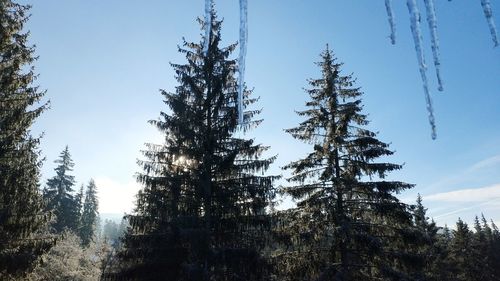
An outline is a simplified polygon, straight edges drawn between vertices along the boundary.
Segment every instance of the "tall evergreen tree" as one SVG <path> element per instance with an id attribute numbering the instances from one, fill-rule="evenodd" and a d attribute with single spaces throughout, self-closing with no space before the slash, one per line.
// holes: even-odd
<path id="1" fill-rule="evenodd" d="M 453 280 L 454 277 L 451 270 L 452 266 L 449 264 L 448 253 L 448 244 L 438 232 L 441 228 L 437 226 L 434 220 L 429 221 L 427 214 L 427 208 L 423 207 L 422 198 L 418 193 L 416 204 L 414 208 L 414 221 L 419 235 L 418 252 L 424 259 L 425 263 L 422 269 L 422 277 L 426 280 L 444 281 Z"/>
<path id="2" fill-rule="evenodd" d="M 491 237 L 490 260 L 490 264 L 493 269 L 493 275 L 495 279 L 493 280 L 500 280 L 500 232 L 499 230 L 493 221 L 491 221 Z M 485 220 L 483 216 L 483 224 L 487 224 Z"/>
<path id="3" fill-rule="evenodd" d="M 322 60 L 318 63 L 322 71 L 322 78 L 308 80 L 312 88 L 307 91 L 311 100 L 306 102 L 307 109 L 297 113 L 305 119 L 298 127 L 286 130 L 295 138 L 313 145 L 313 151 L 303 158 L 284 167 L 293 171 L 289 181 L 297 184 L 284 188 L 284 192 L 297 201 L 297 209 L 301 225 L 307 226 L 307 235 L 313 241 L 306 244 L 306 248 L 295 252 L 296 259 L 306 259 L 305 271 L 310 271 L 303 280 L 368 280 L 409 279 L 411 270 L 405 266 L 416 263 L 408 260 L 413 257 L 399 248 L 411 240 L 409 234 L 404 231 L 411 226 L 411 216 L 407 206 L 399 201 L 393 194 L 412 187 L 407 183 L 383 180 L 388 172 L 401 169 L 401 165 L 381 162 L 375 162 L 377 158 L 394 154 L 388 149 L 389 145 L 377 139 L 375 134 L 364 127 L 369 123 L 362 110 L 360 89 L 354 86 L 354 79 L 349 75 L 341 75 L 341 66 L 328 48 L 321 55 Z M 303 251 L 316 253 L 317 259 L 308 260 Z M 291 233 L 300 241 L 304 233 Z"/>
<path id="4" fill-rule="evenodd" d="M 475 216 L 474 223 L 474 233 L 472 243 L 472 252 L 469 253 L 474 261 L 475 262 L 469 266 L 476 272 L 476 280 L 489 281 L 492 277 L 492 269 L 489 263 L 489 256 L 488 252 L 490 247 L 486 232 L 481 223 L 478 216 Z"/>
<path id="5" fill-rule="evenodd" d="M 135 212 L 130 218 L 130 228 L 124 239 L 124 249 L 120 255 L 122 270 L 113 278 L 124 280 L 268 280 L 265 263 L 260 254 L 264 229 L 270 225 L 266 210 L 274 196 L 272 184 L 276 177 L 256 174 L 265 172 L 275 157 L 264 159 L 260 156 L 268 148 L 237 136 L 243 133 L 237 123 L 236 99 L 238 86 L 234 76 L 237 69 L 236 62 L 229 57 L 237 45 L 221 46 L 221 24 L 212 8 L 212 22 L 203 24 L 211 24 L 209 38 L 203 38 L 201 43 L 185 43 L 178 51 L 186 55 L 187 64 L 172 64 L 179 84 L 174 93 L 161 92 L 170 111 L 162 112 L 159 120 L 151 121 L 165 136 L 163 145 L 148 145 L 144 154 L 147 160 L 139 162 L 143 169 L 137 179 L 145 186 L 138 195 Z M 261 122 L 252 120 L 259 110 L 248 111 L 244 113 L 245 130 L 257 125 Z M 256 101 L 249 97 L 250 92 L 246 89 L 244 102 L 246 107 Z M 208 52 L 203 52 L 203 41 L 209 40 Z"/>
<path id="6" fill-rule="evenodd" d="M 56 217 L 55 221 L 52 226 L 57 233 L 62 233 L 65 228 L 69 229 L 75 232 L 78 230 L 79 222 L 79 213 L 77 200 L 73 194 L 74 192 L 73 187 L 75 184 L 74 176 L 70 174 L 73 170 L 74 164 L 70 154 L 68 146 L 61 152 L 59 159 L 53 161 L 58 165 L 55 169 L 56 175 L 48 180 L 45 188 L 44 189 L 44 197 L 47 202 L 47 206 L 48 210 L 53 211 Z"/>
<path id="7" fill-rule="evenodd" d="M 96 231 L 97 225 L 99 222 L 98 203 L 97 192 L 97 188 L 95 184 L 94 180 L 90 180 L 85 193 L 85 197 L 83 205 L 83 209 L 81 219 L 81 226 L 79 231 L 83 246 L 88 246 L 91 242 L 95 241 Z"/>
<path id="8" fill-rule="evenodd" d="M 81 223 L 83 208 L 85 198 L 84 197 L 84 184 L 81 184 L 80 188 L 78 192 L 75 196 L 75 202 L 77 213 L 78 221 L 78 225 L 77 229 L 79 230 L 81 227 Z"/>
<path id="9" fill-rule="evenodd" d="M 467 223 L 463 222 L 460 217 L 456 224 L 456 230 L 453 230 L 453 238 L 450 247 L 450 256 L 451 262 L 455 264 L 455 280 L 459 281 L 463 281 L 480 280 L 476 278 L 480 277 L 479 276 L 475 269 L 475 261 L 472 254 L 474 250 L 473 247 L 473 238 L 472 233 L 468 227 Z"/>
<path id="10" fill-rule="evenodd" d="M 29 17 L 28 12 L 29 6 L 20 5 L 8 0 L 0 0 L 0 161 L 0 280 L 8 280 L 24 275 L 35 263 L 40 255 L 49 249 L 53 242 L 52 238 L 39 236 L 45 230 L 49 217 L 45 212 L 42 198 L 39 192 L 40 165 L 38 145 L 40 140 L 31 136 L 29 129 L 39 115 L 46 109 L 47 104 L 39 104 L 45 93 L 32 84 L 37 77 L 34 71 L 33 64 L 36 59 L 34 46 L 29 45 L 28 40 L 29 32 L 22 30 Z"/>

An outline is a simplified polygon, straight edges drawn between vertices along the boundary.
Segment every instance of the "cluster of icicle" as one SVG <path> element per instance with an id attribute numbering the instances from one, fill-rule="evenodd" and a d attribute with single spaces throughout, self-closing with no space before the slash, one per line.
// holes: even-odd
<path id="1" fill-rule="evenodd" d="M 431 135 L 432 139 L 436 139 L 436 131 L 434 114 L 433 107 L 428 85 L 428 81 L 426 73 L 427 68 L 425 62 L 425 58 L 424 53 L 422 48 L 423 40 L 421 31 L 420 26 L 420 14 L 415 0 L 407 0 L 407 4 L 410 14 L 411 25 L 411 29 L 413 36 L 421 77 L 423 84 L 426 103 L 428 114 L 429 121 L 431 128 Z"/>
<path id="2" fill-rule="evenodd" d="M 411 29 L 414 41 L 419 68 L 423 85 L 429 121 L 432 131 L 431 133 L 432 139 L 436 139 L 436 131 L 435 120 L 426 71 L 427 67 L 425 63 L 425 56 L 423 50 L 423 40 L 420 26 L 421 16 L 417 5 L 416 0 L 407 0 L 407 5 L 410 15 Z M 437 33 L 437 21 L 435 9 L 434 0 L 424 0 L 426 10 L 427 20 L 431 38 L 431 46 L 433 54 L 433 58 L 438 84 L 438 90 L 443 92 L 443 85 L 440 70 L 439 40 Z M 492 37 L 495 46 L 499 45 L 497 33 L 492 13 L 491 4 L 489 0 L 480 0 Z M 396 36 L 395 17 L 392 5 L 392 0 L 385 0 L 386 9 L 391 32 L 390 37 L 392 45 L 396 43 Z"/>
<path id="3" fill-rule="evenodd" d="M 417 5 L 416 0 L 407 0 L 407 6 L 410 14 L 411 26 L 419 68 L 423 85 L 429 121 L 432 131 L 431 135 L 434 140 L 436 137 L 435 120 L 426 71 L 425 56 L 423 50 L 423 40 L 420 26 L 421 16 Z M 240 0 L 240 26 L 239 41 L 240 51 L 238 63 L 239 63 L 238 69 L 239 73 L 238 82 L 238 120 L 239 124 L 243 124 L 243 96 L 244 86 L 245 62 L 247 47 L 248 32 L 247 23 L 247 0 Z M 439 43 L 437 31 L 437 19 L 435 9 L 434 0 L 424 0 L 426 10 L 427 20 L 431 38 L 431 45 L 438 84 L 438 90 L 443 92 L 443 85 L 440 70 L 440 66 Z M 481 4 L 486 18 L 495 47 L 499 45 L 498 35 L 492 13 L 491 4 L 490 0 L 481 0 Z M 211 18 L 212 0 L 205 0 L 205 39 L 203 49 L 204 54 L 207 54 L 210 42 Z M 395 16 L 392 4 L 392 0 L 385 0 L 386 9 L 391 32 L 390 37 L 392 45 L 396 43 L 396 31 Z"/>
<path id="4" fill-rule="evenodd" d="M 247 44 L 248 33 L 247 22 L 247 0 L 240 0 L 240 23 L 239 40 L 240 52 L 238 62 L 239 63 L 238 68 L 239 75 L 238 78 L 238 99 L 237 103 L 238 107 L 238 122 L 240 125 L 243 124 L 243 97 L 244 85 L 245 63 Z M 205 0 L 205 16 L 204 20 L 205 24 L 205 38 L 203 47 L 203 51 L 206 56 L 210 45 L 211 23 L 212 0 Z"/>

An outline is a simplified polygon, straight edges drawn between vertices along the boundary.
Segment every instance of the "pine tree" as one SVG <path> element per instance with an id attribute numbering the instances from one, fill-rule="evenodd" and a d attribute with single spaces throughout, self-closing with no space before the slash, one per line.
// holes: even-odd
<path id="1" fill-rule="evenodd" d="M 447 249 L 448 245 L 438 233 L 440 229 L 433 220 L 430 221 L 426 214 L 428 210 L 423 206 L 422 197 L 418 194 L 414 212 L 414 221 L 419 234 L 418 252 L 424 259 L 425 263 L 422 269 L 423 277 L 426 280 L 445 281 L 450 280 L 450 281 L 454 278 L 451 273 L 451 267 L 448 261 L 448 251 Z"/>
<path id="2" fill-rule="evenodd" d="M 473 247 L 473 239 L 472 232 L 469 230 L 468 225 L 459 218 L 456 224 L 456 230 L 453 231 L 453 238 L 450 247 L 450 254 L 451 262 L 455 264 L 455 276 L 457 281 L 466 281 L 479 280 L 477 273 L 474 265 L 476 261 L 474 259 L 472 254 L 474 250 Z"/>
<path id="3" fill-rule="evenodd" d="M 82 215 L 84 199 L 84 184 L 81 184 L 80 188 L 78 192 L 75 196 L 75 200 L 77 212 L 80 221 Z"/>
<path id="4" fill-rule="evenodd" d="M 83 246 L 88 246 L 91 242 L 95 242 L 96 229 L 99 222 L 98 204 L 97 193 L 97 188 L 95 184 L 94 180 L 90 180 L 85 193 L 85 197 L 83 205 L 83 209 L 81 219 L 81 227 L 79 231 Z"/>
<path id="5" fill-rule="evenodd" d="M 44 189 L 44 197 L 47 202 L 47 206 L 48 210 L 53 211 L 56 217 L 56 219 L 52 226 L 56 233 L 62 233 L 66 228 L 76 232 L 79 226 L 79 212 L 78 207 L 79 203 L 77 198 L 73 194 L 74 192 L 73 187 L 75 184 L 74 176 L 69 173 L 73 171 L 74 164 L 70 154 L 68 146 L 67 145 L 61 153 L 58 159 L 53 162 L 59 165 L 55 169 L 56 175 L 48 180 L 45 188 Z"/>
<path id="6" fill-rule="evenodd" d="M 0 280 L 8 280 L 22 276 L 34 266 L 41 254 L 49 249 L 53 243 L 53 238 L 41 234 L 46 228 L 49 217 L 44 211 L 43 201 L 39 189 L 40 168 L 41 164 L 39 157 L 39 139 L 30 136 L 30 128 L 36 119 L 46 108 L 47 104 L 39 104 L 45 93 L 33 84 L 37 76 L 34 72 L 33 64 L 36 59 L 34 46 L 29 45 L 28 40 L 29 32 L 24 31 L 24 26 L 29 17 L 29 6 L 20 5 L 8 0 L 0 0 L 0 161 Z"/>
<path id="7" fill-rule="evenodd" d="M 491 266 L 493 269 L 493 274 L 494 280 L 500 280 L 500 232 L 499 230 L 493 221 L 491 221 L 491 247 L 490 254 L 491 252 L 490 262 Z M 483 216 L 484 222 L 485 223 L 487 222 L 486 221 Z"/>
<path id="8" fill-rule="evenodd" d="M 476 280 L 488 281 L 491 280 L 492 274 L 491 269 L 489 263 L 488 255 L 488 251 L 490 247 L 489 243 L 487 239 L 486 229 L 482 226 L 478 216 L 475 216 L 474 223 L 474 230 L 475 230 L 472 241 L 472 252 L 468 254 L 471 256 L 474 261 L 470 266 L 476 274 Z"/>
<path id="9" fill-rule="evenodd" d="M 362 108 L 360 97 L 362 94 L 359 88 L 354 87 L 354 79 L 349 75 L 341 75 L 341 66 L 328 48 L 321 55 L 322 61 L 318 63 L 322 71 L 322 78 L 308 80 L 311 87 L 307 92 L 312 100 L 306 102 L 307 109 L 297 113 L 305 119 L 298 127 L 286 130 L 295 138 L 313 145 L 313 151 L 303 158 L 284 167 L 293 171 L 289 181 L 297 184 L 284 188 L 284 192 L 296 200 L 300 222 L 308 231 L 304 233 L 292 233 L 300 242 L 303 236 L 308 236 L 313 241 L 306 244 L 308 248 L 295 252 L 296 259 L 309 259 L 302 251 L 314 252 L 317 258 L 306 262 L 305 270 L 312 272 L 305 280 L 355 280 L 408 279 L 411 268 L 405 267 L 417 261 L 406 260 L 413 257 L 401 251 L 401 247 L 411 240 L 409 235 L 415 233 L 405 233 L 405 229 L 411 226 L 411 216 L 406 205 L 400 202 L 393 194 L 413 186 L 402 182 L 383 180 L 388 172 L 401 169 L 401 165 L 374 161 L 378 158 L 392 154 L 387 144 L 377 139 L 376 134 L 364 128 L 368 123 L 366 116 L 361 112 Z M 302 248 L 305 243 L 299 243 Z"/>
<path id="10" fill-rule="evenodd" d="M 272 184 L 276 177 L 256 174 L 265 172 L 275 158 L 262 159 L 261 154 L 268 149 L 250 139 L 236 137 L 241 132 L 237 122 L 236 100 L 238 86 L 234 76 L 237 69 L 236 62 L 229 57 L 237 45 L 221 46 L 221 21 L 217 20 L 216 12 L 212 10 L 212 18 L 209 38 L 203 38 L 210 41 L 207 53 L 203 53 L 203 43 L 185 43 L 178 51 L 186 55 L 187 64 L 172 64 L 179 84 L 174 93 L 162 92 L 171 113 L 161 112 L 161 119 L 151 122 L 166 136 L 164 145 L 149 144 L 144 154 L 147 159 L 139 162 L 143 169 L 137 179 L 145 186 L 138 195 L 135 212 L 130 218 L 130 228 L 124 239 L 124 250 L 120 253 L 122 270 L 113 278 L 124 280 L 266 280 L 266 266 L 261 253 L 263 233 L 270 223 L 265 211 L 274 195 Z M 262 121 L 252 119 L 260 110 L 248 111 L 244 113 L 245 130 L 257 125 Z M 257 101 L 249 97 L 250 91 L 245 91 L 245 106 Z"/>

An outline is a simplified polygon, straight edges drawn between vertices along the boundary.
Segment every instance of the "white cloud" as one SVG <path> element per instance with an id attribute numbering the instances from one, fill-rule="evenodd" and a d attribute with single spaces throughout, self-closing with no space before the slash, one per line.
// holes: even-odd
<path id="1" fill-rule="evenodd" d="M 447 192 L 433 194 L 424 196 L 424 202 L 428 202 L 433 208 L 429 210 L 429 215 L 438 221 L 441 225 L 446 224 L 449 226 L 455 225 L 456 221 L 459 217 L 470 225 L 474 223 L 474 217 L 484 214 L 487 219 L 493 219 L 495 222 L 499 220 L 498 212 L 500 209 L 500 183 L 483 187 L 470 189 L 464 189 Z"/>
<path id="2" fill-rule="evenodd" d="M 469 168 L 469 171 L 474 171 L 490 167 L 500 164 L 500 155 L 496 155 L 496 156 L 491 157 L 478 162 L 473 165 Z"/>
<path id="3" fill-rule="evenodd" d="M 130 213 L 134 206 L 135 196 L 140 189 L 140 185 L 133 180 L 125 183 L 114 180 L 107 177 L 99 177 L 95 179 L 98 190 L 99 206 L 99 213 L 117 213 L 122 214 L 125 212 Z"/>
<path id="4" fill-rule="evenodd" d="M 451 202 L 460 202 L 464 203 L 469 202 L 481 202 L 486 203 L 490 201 L 500 199 L 500 183 L 489 186 L 479 188 L 458 190 L 447 192 L 433 194 L 424 196 L 424 200 L 434 201 Z"/>
<path id="5" fill-rule="evenodd" d="M 467 184 L 468 185 L 475 184 L 482 185 L 480 180 L 486 178 L 494 180 L 498 178 L 498 174 L 496 168 L 497 166 L 500 167 L 500 155 L 496 155 L 491 157 L 481 160 L 475 163 L 460 171 L 457 171 L 452 174 L 441 178 L 441 179 L 426 186 L 419 188 L 420 192 L 425 194 L 430 190 L 440 190 L 453 188 L 455 186 Z"/>

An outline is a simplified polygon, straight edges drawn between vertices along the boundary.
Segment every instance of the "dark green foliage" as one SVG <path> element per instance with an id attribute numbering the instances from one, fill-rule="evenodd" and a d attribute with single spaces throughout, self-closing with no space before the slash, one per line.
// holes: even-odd
<path id="1" fill-rule="evenodd" d="M 499 237 L 495 235 L 495 230 L 496 226 L 492 223 L 492 227 L 489 226 L 484 216 L 482 216 L 481 221 L 476 215 L 474 223 L 474 232 L 471 244 L 472 244 L 471 251 L 467 254 L 470 256 L 469 261 L 472 263 L 467 265 L 467 271 L 471 272 L 475 275 L 473 280 L 482 280 L 487 281 L 500 280 L 499 268 L 500 264 L 498 249 Z"/>
<path id="2" fill-rule="evenodd" d="M 473 233 L 469 230 L 468 225 L 459 218 L 458 222 L 456 224 L 456 230 L 453 231 L 453 237 L 452 241 L 450 245 L 450 251 L 451 259 L 455 266 L 455 277 L 457 281 L 476 280 L 477 272 L 475 271 L 474 266 L 475 261 L 472 257 L 473 247 Z"/>
<path id="3" fill-rule="evenodd" d="M 81 226 L 81 220 L 83 208 L 84 200 L 84 184 L 81 184 L 80 188 L 77 194 L 74 196 L 76 209 L 78 220 L 78 230 Z"/>
<path id="4" fill-rule="evenodd" d="M 275 158 L 262 159 L 261 154 L 268 149 L 252 140 L 237 137 L 243 129 L 238 127 L 236 110 L 237 84 L 234 76 L 237 69 L 235 61 L 229 58 L 236 46 L 220 47 L 220 34 L 221 24 L 213 11 L 210 36 L 210 46 L 206 55 L 202 52 L 202 44 L 185 42 L 178 51 L 186 55 L 187 64 L 172 64 L 179 84 L 174 93 L 161 91 L 169 110 L 161 113 L 160 120 L 150 121 L 165 135 L 164 144 L 160 145 L 149 144 L 144 152 L 146 160 L 139 162 L 143 169 L 137 179 L 145 186 L 138 195 L 135 213 L 129 217 L 130 227 L 124 239 L 124 248 L 119 255 L 118 264 L 111 271 L 118 271 L 114 274 L 108 274 L 109 279 L 132 280 L 268 280 L 267 273 L 268 268 L 261 254 L 264 243 L 265 231 L 270 225 L 266 210 L 274 196 L 272 184 L 276 177 L 256 174 L 265 172 Z M 259 110 L 244 112 L 245 130 L 257 125 L 261 122 L 252 120 Z M 249 96 L 250 92 L 245 91 L 245 107 L 257 101 Z"/>
<path id="5" fill-rule="evenodd" d="M 74 191 L 73 187 L 75 184 L 74 176 L 69 173 L 73 171 L 74 164 L 71 158 L 67 145 L 61 153 L 59 159 L 53 161 L 59 165 L 55 169 L 56 175 L 48 180 L 45 188 L 44 189 L 44 198 L 47 202 L 47 209 L 53 212 L 56 218 L 52 225 L 56 233 L 61 233 L 66 229 L 72 230 L 73 232 L 77 232 L 79 227 L 80 198 L 73 196 Z"/>
<path id="6" fill-rule="evenodd" d="M 500 264 L 499 253 L 500 237 L 497 229 L 494 223 L 488 224 L 483 215 L 481 220 L 476 216 L 474 223 L 474 231 L 470 230 L 466 224 L 460 218 L 456 225 L 456 230 L 453 231 L 453 237 L 450 244 L 450 263 L 454 265 L 453 270 L 456 278 L 452 280 L 476 280 L 487 281 L 500 280 L 500 274 L 499 270 Z"/>
<path id="7" fill-rule="evenodd" d="M 491 238 L 489 241 L 490 245 L 491 245 L 488 252 L 489 254 L 489 264 L 492 270 L 493 276 L 495 279 L 492 280 L 500 280 L 500 232 L 496 225 L 492 222 L 491 223 Z M 487 225 L 486 221 L 483 215 L 483 225 Z"/>
<path id="8" fill-rule="evenodd" d="M 450 237 L 448 229 L 443 230 L 443 233 L 447 232 L 449 234 L 440 235 L 439 233 L 442 228 L 438 227 L 433 220 L 430 221 L 426 214 L 428 210 L 423 206 L 421 197 L 419 193 L 416 204 L 414 207 L 414 223 L 419 235 L 417 246 L 417 252 L 424 260 L 424 264 L 421 269 L 422 273 L 422 279 L 439 281 L 454 280 L 453 273 L 448 254 L 448 249 Z"/>
<path id="9" fill-rule="evenodd" d="M 432 222 L 428 223 L 428 219 L 422 220 L 425 215 L 425 208 L 422 207 L 420 195 L 417 200 L 417 205 L 414 212 L 415 220 L 415 226 L 421 231 L 425 243 L 420 244 L 419 249 L 426 261 L 423 270 L 425 280 L 448 281 L 476 280 L 487 281 L 500 280 L 499 270 L 498 269 L 500 265 L 499 254 L 500 237 L 494 223 L 488 224 L 483 215 L 481 219 L 476 217 L 474 223 L 474 229 L 472 232 L 466 223 L 459 219 L 456 225 L 456 229 L 451 231 L 447 226 L 443 227 L 441 231 L 434 231 L 439 228 Z"/>
<path id="10" fill-rule="evenodd" d="M 365 280 L 393 279 L 398 280 L 409 278 L 410 266 L 419 262 L 419 257 L 401 251 L 406 243 L 414 239 L 415 232 L 407 229 L 411 224 L 411 216 L 408 211 L 408 207 L 397 199 L 394 194 L 412 186 L 402 182 L 384 180 L 385 175 L 391 171 L 401 169 L 400 165 L 382 162 L 375 162 L 377 158 L 393 154 L 387 144 L 377 139 L 375 133 L 364 128 L 368 123 L 366 115 L 362 113 L 361 90 L 354 86 L 354 79 L 349 75 L 345 76 L 341 74 L 341 64 L 337 62 L 329 48 L 321 54 L 321 60 L 318 64 L 322 72 L 322 78 L 309 80 L 311 89 L 306 90 L 311 99 L 306 103 L 307 109 L 297 113 L 305 119 L 298 127 L 286 130 L 295 138 L 313 145 L 313 151 L 304 158 L 289 164 L 284 168 L 292 170 L 293 174 L 289 181 L 296 184 L 282 190 L 298 202 L 293 220 L 298 220 L 293 228 L 288 225 L 282 230 L 276 230 L 297 243 L 290 255 L 281 255 L 279 262 L 288 268 L 294 259 L 314 254 L 313 259 L 302 260 L 303 265 L 296 268 L 304 278 L 287 273 L 285 278 L 292 280 Z M 291 255 L 292 261 L 285 261 Z"/>
<path id="11" fill-rule="evenodd" d="M 41 234 L 46 228 L 46 224 L 50 218 L 44 211 L 43 201 L 39 189 L 40 165 L 38 145 L 39 139 L 32 137 L 29 130 L 36 119 L 46 108 L 47 104 L 38 105 L 45 93 L 32 84 L 36 78 L 32 64 L 36 60 L 34 47 L 28 44 L 28 32 L 23 31 L 23 26 L 27 22 L 29 6 L 16 4 L 9 0 L 0 0 L 0 156 L 0 280 L 7 280 L 25 275 L 35 264 L 41 254 L 47 251 L 53 243 L 53 239 Z"/>
<path id="12" fill-rule="evenodd" d="M 450 257 L 448 262 L 453 265 L 452 271 L 455 277 L 453 280 L 463 281 L 468 280 L 476 280 L 487 281 L 500 280 L 500 261 L 499 257 L 500 243 L 500 236 L 497 228 L 494 223 L 488 224 L 484 216 L 480 219 L 476 216 L 474 223 L 474 231 L 470 230 L 465 222 L 459 219 L 456 225 L 456 230 L 453 231 L 453 236 L 450 241 L 449 246 Z"/>
<path id="13" fill-rule="evenodd" d="M 82 215 L 80 220 L 81 222 L 81 226 L 79 232 L 83 247 L 84 246 L 88 246 L 91 242 L 95 240 L 96 231 L 97 225 L 99 222 L 98 204 L 97 193 L 97 188 L 95 184 L 94 180 L 90 180 L 85 193 L 85 199 L 84 199 Z"/>

